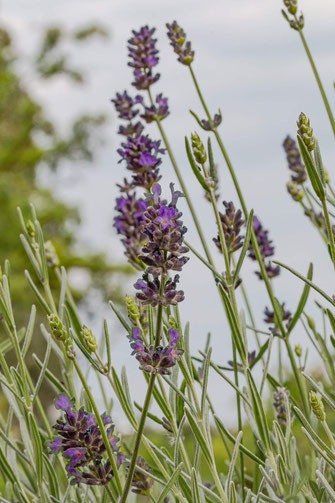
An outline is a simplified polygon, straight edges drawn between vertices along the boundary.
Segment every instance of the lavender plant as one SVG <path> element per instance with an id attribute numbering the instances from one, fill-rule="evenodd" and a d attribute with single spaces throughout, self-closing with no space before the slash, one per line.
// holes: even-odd
<path id="1" fill-rule="evenodd" d="M 104 320 L 102 337 L 97 337 L 77 310 L 64 267 L 60 268 L 50 242 L 45 240 L 33 205 L 29 217 L 18 211 L 22 229 L 21 240 L 35 276 L 26 270 L 25 276 L 45 317 L 45 323 L 35 328 L 36 309 L 33 305 L 25 327 L 17 328 L 11 300 L 9 262 L 5 262 L 0 280 L 0 322 L 6 337 L 0 348 L 0 380 L 5 408 L 0 415 L 0 502 L 127 502 L 138 496 L 157 503 L 170 502 L 278 503 L 286 501 L 320 503 L 335 501 L 335 479 L 334 398 L 335 298 L 313 282 L 312 264 L 306 276 L 273 258 L 276 249 L 263 222 L 250 211 L 218 129 L 223 119 L 220 111 L 211 115 L 193 70 L 195 51 L 183 28 L 175 21 L 167 24 L 168 38 L 180 64 L 187 66 L 206 117 L 202 119 L 192 112 L 201 134 L 195 132 L 185 137 L 185 159 L 211 208 L 217 229 L 216 236 L 205 236 L 162 123 L 172 112 L 162 92 L 153 97 L 152 88 L 160 79 L 156 70 L 159 60 L 155 29 L 144 25 L 129 38 L 129 64 L 133 72 L 133 86 L 139 94 L 119 91 L 112 101 L 121 120 L 120 168 L 128 169 L 128 176 L 118 186 L 114 223 L 127 259 L 139 273 L 131 294 L 126 296 L 123 311 L 110 304 L 130 344 L 129 358 L 120 373 L 115 369 L 108 320 Z M 303 112 L 297 120 L 297 142 L 288 135 L 283 143 L 291 176 L 288 191 L 323 237 L 335 268 L 334 216 L 328 206 L 335 206 L 335 194 L 323 165 L 320 149 L 309 118 Z M 185 266 L 207 268 L 218 294 L 218 309 L 222 309 L 231 339 L 233 359 L 226 364 L 213 353 L 209 335 L 204 350 L 193 356 L 190 350 L 190 325 L 182 319 L 182 302 L 188 293 L 178 287 Z M 216 413 L 216 396 L 212 397 L 208 386 L 209 372 L 216 374 L 236 392 L 236 423 L 231 432 Z M 258 329 L 244 282 L 247 257 L 258 264 L 256 273 L 268 296 L 264 314 L 268 330 Z M 302 294 L 293 312 L 274 295 L 273 282 L 283 267 L 304 283 Z M 326 377 L 318 379 L 306 372 L 308 351 L 298 345 L 292 346 L 292 333 L 300 321 L 307 338 L 322 361 Z M 43 362 L 32 355 L 41 374 L 33 381 L 26 364 L 32 337 L 44 337 L 48 344 Z M 228 195 L 220 184 L 211 139 L 216 140 L 237 192 Z M 284 0 L 284 15 L 307 48 L 302 32 L 304 21 L 295 0 Z M 134 366 L 147 384 L 143 405 L 131 397 L 138 389 L 128 383 L 126 367 Z M 204 251 L 185 241 L 187 229 L 180 217 L 183 197 L 187 204 L 186 223 L 192 219 Z M 168 155 L 180 187 L 170 184 L 171 197 L 163 199 L 160 181 L 169 180 L 168 169 L 161 170 L 162 156 Z M 55 425 L 39 397 L 41 383 L 47 383 L 55 399 Z M 321 329 L 306 310 L 311 290 L 317 293 Z M 60 297 L 55 299 L 49 285 L 49 267 L 55 268 L 60 284 Z M 123 423 L 113 422 L 113 402 L 117 400 L 123 413 Z M 47 368 L 51 357 L 59 361 L 61 380 Z M 155 123 L 161 139 L 152 139 L 145 130 L 147 124 Z M 91 387 L 88 373 L 95 373 L 102 398 Z M 330 109 L 313 62 L 312 64 L 330 120 Z M 220 266 L 216 266 L 209 246 L 219 251 Z M 291 369 L 283 368 L 282 353 L 285 349 Z M 16 363 L 9 365 L 8 352 L 15 352 Z M 164 446 L 164 431 L 169 437 L 170 446 Z M 125 434 L 124 421 L 133 433 Z M 225 448 L 225 463 L 219 455 Z M 276 338 L 278 351 L 272 351 Z M 267 336 L 262 344 L 260 335 Z"/>

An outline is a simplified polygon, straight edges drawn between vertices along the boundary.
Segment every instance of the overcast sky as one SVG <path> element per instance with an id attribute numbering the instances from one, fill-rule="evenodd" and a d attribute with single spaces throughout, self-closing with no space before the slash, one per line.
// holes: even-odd
<path id="1" fill-rule="evenodd" d="M 63 126 L 80 111 L 105 112 L 110 118 L 105 145 L 101 148 L 94 167 L 75 168 L 63 165 L 61 181 L 56 183 L 57 195 L 79 206 L 83 217 L 82 240 L 93 249 L 107 250 L 114 259 L 122 259 L 122 249 L 112 225 L 116 193 L 115 184 L 123 178 L 125 171 L 116 153 L 121 138 L 116 135 L 118 126 L 116 116 L 109 101 L 116 91 L 130 90 L 131 71 L 127 64 L 126 42 L 132 29 L 137 29 L 144 24 L 157 27 L 158 47 L 161 51 L 159 67 L 161 78 L 152 91 L 156 93 L 162 92 L 169 97 L 171 114 L 164 124 L 210 243 L 216 231 L 210 207 L 204 200 L 201 190 L 193 179 L 186 160 L 183 137 L 198 128 L 188 112 L 190 108 L 203 115 L 187 69 L 178 63 L 166 36 L 165 23 L 176 19 L 184 28 L 196 51 L 194 68 L 212 113 L 220 107 L 223 113 L 222 137 L 233 162 L 249 208 L 253 207 L 276 245 L 276 258 L 303 272 L 307 270 L 309 261 L 314 261 L 316 282 L 330 293 L 334 292 L 332 272 L 326 251 L 317 234 L 286 192 L 285 184 L 290 179 L 281 143 L 287 134 L 295 135 L 297 117 L 302 110 L 310 117 L 321 147 L 325 164 L 332 177 L 335 159 L 331 129 L 313 76 L 297 33 L 290 29 L 281 15 L 282 2 L 277 0 L 210 0 L 203 2 L 192 0 L 94 0 L 33 0 L 2 0 L 0 12 L 4 23 L 14 31 L 17 46 L 28 56 L 32 56 L 41 28 L 58 23 L 70 28 L 97 21 L 108 27 L 112 33 L 109 40 L 84 44 L 71 55 L 74 65 L 88 67 L 89 84 L 80 88 L 63 79 L 41 84 L 25 74 L 26 82 L 37 99 L 47 106 L 50 116 Z M 181 283 L 187 297 L 181 307 L 183 321 L 190 320 L 193 352 L 203 345 L 207 332 L 213 333 L 214 361 L 222 363 L 231 358 L 230 337 L 211 275 L 192 257 L 182 274 Z M 299 0 L 299 7 L 305 14 L 306 35 L 332 105 L 334 101 L 333 81 L 335 77 L 334 65 L 335 7 L 333 0 Z M 247 262 L 243 276 L 259 325 L 262 325 L 262 311 L 268 303 L 263 285 L 254 274 L 254 263 Z M 294 310 L 302 287 L 298 280 L 283 272 L 275 282 L 276 296 Z M 128 343 L 114 324 L 116 330 L 114 352 L 117 367 L 124 361 L 132 377 L 138 376 L 137 364 L 130 359 Z M 221 199 L 238 201 L 220 152 L 214 150 L 221 181 Z M 218 410 L 229 420 L 226 405 L 232 398 L 225 385 L 213 378 L 212 385 L 217 392 Z M 164 189 L 175 179 L 170 162 L 166 158 L 161 168 Z M 199 245 L 185 203 L 181 202 L 185 222 L 189 228 L 188 241 Z M 218 270 L 223 270 L 222 259 L 212 246 Z M 293 344 L 304 339 L 298 328 L 293 336 Z M 149 134 L 158 139 L 158 132 L 151 126 Z M 127 293 L 134 293 L 130 282 Z M 250 350 L 255 347 L 251 337 Z"/>

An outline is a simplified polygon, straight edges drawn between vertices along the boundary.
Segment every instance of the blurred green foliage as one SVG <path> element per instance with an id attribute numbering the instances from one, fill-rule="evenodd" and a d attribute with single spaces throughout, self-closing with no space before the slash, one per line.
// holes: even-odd
<path id="1" fill-rule="evenodd" d="M 34 100 L 20 77 L 20 59 L 14 52 L 12 40 L 7 30 L 0 28 L 0 224 L 1 232 L 0 265 L 9 258 L 11 266 L 11 288 L 16 313 L 20 313 L 18 322 L 25 324 L 34 298 L 25 279 L 24 271 L 28 264 L 27 259 L 19 238 L 20 230 L 17 207 L 21 207 L 24 215 L 28 215 L 29 203 L 33 203 L 37 210 L 46 237 L 51 240 L 59 258 L 60 263 L 70 270 L 74 267 L 83 269 L 90 279 L 89 285 L 100 289 L 104 295 L 119 301 L 121 294 L 120 277 L 131 272 L 130 267 L 112 264 L 104 254 L 79 254 L 75 252 L 76 234 L 80 220 L 78 209 L 66 205 L 56 199 L 50 190 L 40 187 L 37 182 L 37 170 L 56 170 L 62 161 L 92 161 L 94 157 L 94 147 L 93 134 L 99 133 L 106 118 L 102 115 L 90 115 L 84 114 L 74 121 L 69 136 L 61 136 L 53 123 L 47 119 L 47 111 Z M 67 57 L 62 54 L 61 42 L 70 39 L 75 43 L 94 35 L 107 36 L 105 30 L 95 26 L 82 29 L 72 34 L 67 34 L 57 26 L 46 30 L 37 56 L 29 67 L 31 72 L 41 79 L 60 78 L 65 76 L 75 82 L 83 82 L 83 77 L 78 69 L 72 69 Z M 77 300 L 84 299 L 86 292 L 78 291 L 74 293 Z M 58 282 L 55 274 L 51 277 L 53 288 L 58 288 Z M 33 350 L 39 349 L 37 342 Z M 0 340 L 4 337 L 0 333 Z"/>

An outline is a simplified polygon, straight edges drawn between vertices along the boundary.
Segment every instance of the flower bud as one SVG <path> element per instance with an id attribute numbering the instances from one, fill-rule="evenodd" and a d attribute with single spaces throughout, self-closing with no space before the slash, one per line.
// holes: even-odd
<path id="1" fill-rule="evenodd" d="M 169 324 L 169 328 L 171 329 L 175 329 L 177 328 L 177 324 L 175 318 L 173 316 L 169 316 L 168 322 Z"/>
<path id="2" fill-rule="evenodd" d="M 319 394 L 313 391 L 310 391 L 309 398 L 311 408 L 314 414 L 320 421 L 324 421 L 326 418 L 326 414 L 325 412 L 323 403 L 321 398 Z"/>
<path id="3" fill-rule="evenodd" d="M 316 327 L 314 320 L 311 317 L 307 316 L 306 316 L 309 328 L 314 331 L 315 331 Z"/>
<path id="4" fill-rule="evenodd" d="M 150 496 L 154 484 L 154 480 L 147 475 L 141 472 L 135 468 L 131 483 L 133 493 L 142 495 L 143 496 Z M 143 469 L 144 469 L 148 472 L 151 472 L 148 465 L 142 456 L 138 456 L 136 461 L 136 465 Z"/>
<path id="5" fill-rule="evenodd" d="M 287 422 L 287 416 L 288 412 L 292 417 L 290 410 L 291 401 L 290 398 L 290 392 L 284 387 L 277 387 L 273 395 L 274 400 L 273 404 L 276 411 L 276 419 L 280 425 L 286 426 Z M 287 402 L 290 408 L 287 410 Z"/>
<path id="6" fill-rule="evenodd" d="M 132 297 L 127 295 L 125 298 L 128 314 L 128 316 L 132 323 L 136 326 L 138 321 L 140 318 L 140 314 L 139 309 L 135 301 Z"/>
<path id="7" fill-rule="evenodd" d="M 171 424 L 169 420 L 167 418 L 163 417 L 162 420 L 162 424 L 163 428 L 165 428 L 169 433 L 173 433 L 173 429 Z"/>
<path id="8" fill-rule="evenodd" d="M 170 24 L 168 22 L 166 25 L 168 29 L 167 35 L 170 40 L 170 45 L 173 47 L 174 51 L 178 56 L 178 61 L 185 65 L 189 65 L 193 62 L 194 56 L 194 52 L 192 48 L 191 42 L 186 40 L 186 34 L 184 30 L 180 27 L 176 21 Z"/>
<path id="9" fill-rule="evenodd" d="M 35 236 L 35 227 L 32 221 L 29 219 L 26 224 L 26 228 L 28 233 L 31 238 L 34 238 Z"/>
<path id="10" fill-rule="evenodd" d="M 303 192 L 300 189 L 298 185 L 291 181 L 287 183 L 287 190 L 294 200 L 298 202 L 302 200 L 304 196 Z"/>
<path id="11" fill-rule="evenodd" d="M 295 15 L 297 11 L 297 0 L 284 0 L 284 3 L 289 13 Z"/>
<path id="12" fill-rule="evenodd" d="M 76 356 L 76 355 L 72 341 L 69 337 L 65 342 L 65 351 L 66 355 L 69 359 L 74 360 Z"/>
<path id="13" fill-rule="evenodd" d="M 308 150 L 311 151 L 315 148 L 315 139 L 313 135 L 313 128 L 310 127 L 310 121 L 304 113 L 300 113 L 297 123 L 298 129 L 297 133 L 300 135 Z"/>
<path id="14" fill-rule="evenodd" d="M 206 162 L 207 158 L 207 154 L 204 146 L 198 134 L 196 133 L 195 133 L 191 135 L 192 148 L 194 157 L 198 163 L 203 164 Z"/>
<path id="15" fill-rule="evenodd" d="M 83 337 L 86 346 L 90 351 L 95 352 L 98 348 L 96 341 L 96 339 L 92 332 L 87 326 L 83 325 L 82 328 L 81 333 Z"/>
<path id="16" fill-rule="evenodd" d="M 60 318 L 55 314 L 52 314 L 48 316 L 48 318 L 49 324 L 53 335 L 56 339 L 65 342 L 67 338 L 67 332 Z"/>
<path id="17" fill-rule="evenodd" d="M 297 20 L 293 19 L 292 19 L 289 21 L 291 28 L 297 31 L 299 31 L 303 29 L 304 25 L 304 17 L 302 13 Z"/>
<path id="18" fill-rule="evenodd" d="M 294 349 L 295 349 L 295 353 L 297 357 L 301 357 L 302 353 L 302 349 L 300 345 L 298 344 L 297 344 Z"/>

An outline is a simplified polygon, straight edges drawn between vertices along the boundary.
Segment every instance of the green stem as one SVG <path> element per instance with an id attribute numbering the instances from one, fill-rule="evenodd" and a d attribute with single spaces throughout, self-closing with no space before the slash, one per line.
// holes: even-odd
<path id="1" fill-rule="evenodd" d="M 235 295 L 234 288 L 231 284 L 232 277 L 230 267 L 230 259 L 224 234 L 221 220 L 214 191 L 211 187 L 210 192 L 210 197 L 215 216 L 219 234 L 220 243 L 225 262 L 227 279 L 229 284 L 228 287 L 229 296 L 238 321 L 239 321 L 237 305 Z M 236 387 L 239 388 L 239 383 L 237 367 L 237 356 L 236 345 L 232 336 L 233 361 L 234 363 L 234 378 Z M 244 499 L 245 495 L 244 493 L 245 489 L 244 470 L 244 460 L 242 450 L 239 454 L 240 460 L 241 483 L 242 491 L 242 498 Z M 238 427 L 239 431 L 242 431 L 243 427 L 242 423 L 241 406 L 240 396 L 236 392 Z M 206 168 L 203 164 L 204 175 L 207 179 L 208 176 Z"/>
<path id="2" fill-rule="evenodd" d="M 333 114 L 330 106 L 324 89 L 318 72 L 312 56 L 308 46 L 302 30 L 299 30 L 299 35 L 311 66 L 321 94 L 324 103 L 329 119 L 334 134 L 335 136 L 335 122 Z M 295 17 L 296 21 L 297 21 L 296 15 Z"/>
<path id="3" fill-rule="evenodd" d="M 120 495 L 122 491 L 122 487 L 117 468 L 114 456 L 107 434 L 96 404 L 92 394 L 83 374 L 79 365 L 76 360 L 73 360 L 74 366 L 92 407 L 97 422 L 105 445 L 109 460 L 111 464 L 117 486 L 118 486 L 119 493 Z"/>
<path id="4" fill-rule="evenodd" d="M 143 432 L 150 403 L 154 387 L 156 374 L 152 373 L 150 376 L 146 395 L 139 424 L 138 425 L 136 437 L 127 477 L 120 501 L 120 503 L 125 503 L 129 492 L 135 468 Z M 159 345 L 161 334 L 162 320 L 163 308 L 162 304 L 159 304 L 157 314 L 155 341 L 155 348 Z M 163 276 L 161 276 L 160 291 L 160 297 L 163 295 L 165 280 Z"/>
<path id="5" fill-rule="evenodd" d="M 135 468 L 139 449 L 146 419 L 147 414 L 149 407 L 154 386 L 155 378 L 156 374 L 152 373 L 149 380 L 147 391 L 140 420 L 138 427 L 136 436 L 135 443 L 127 477 L 123 490 L 121 498 L 119 503 L 125 503 L 129 492 Z"/>
<path id="6" fill-rule="evenodd" d="M 330 252 L 334 268 L 335 268 L 335 247 L 334 236 L 329 216 L 326 200 L 324 199 L 323 198 L 322 203 L 323 211 L 325 219 L 328 237 L 328 241 L 330 248 Z"/>

